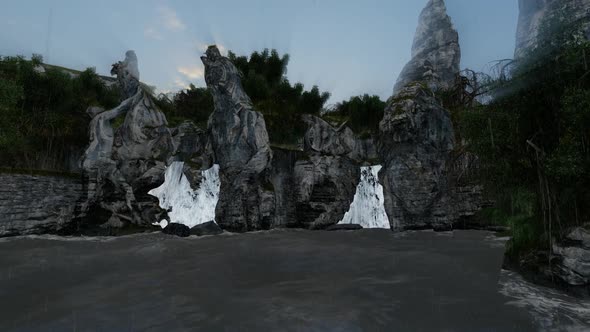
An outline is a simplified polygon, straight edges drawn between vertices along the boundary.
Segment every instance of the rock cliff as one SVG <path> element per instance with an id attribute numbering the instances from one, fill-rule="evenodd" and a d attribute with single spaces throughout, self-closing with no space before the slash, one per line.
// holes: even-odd
<path id="1" fill-rule="evenodd" d="M 53 234 L 62 232 L 68 225 L 73 218 L 77 200 L 82 193 L 82 184 L 79 177 L 55 175 L 39 175 L 4 173 L 0 172 L 0 182 L 2 186 L 0 190 L 0 237 L 7 236 L 49 233 Z"/>
<path id="2" fill-rule="evenodd" d="M 270 180 L 270 169 L 272 158 L 272 153 L 263 115 L 254 110 L 250 99 L 243 90 L 238 70 L 228 58 L 221 56 L 216 46 L 210 46 L 205 55 L 201 59 L 205 66 L 205 80 L 213 96 L 215 108 L 208 122 L 209 138 L 215 161 L 219 166 L 221 185 L 219 201 L 216 210 L 216 221 L 222 228 L 232 231 L 250 231 L 270 228 L 274 209 L 274 193 Z"/>
<path id="3" fill-rule="evenodd" d="M 113 65 L 112 74 L 117 76 L 124 100 L 119 106 L 111 110 L 94 107 L 90 107 L 87 112 L 92 118 L 89 128 L 90 143 L 81 161 L 84 178 L 84 194 L 80 200 L 72 232 L 83 232 L 100 233 L 107 229 L 117 229 L 129 227 L 146 227 L 156 220 L 163 218 L 164 211 L 160 209 L 156 198 L 146 193 L 163 182 L 166 162 L 173 155 L 175 146 L 171 132 L 167 127 L 166 118 L 154 103 L 150 94 L 143 89 L 140 83 L 137 57 L 133 51 L 128 51 L 124 60 Z M 124 117 L 123 124 L 115 130 L 112 125 L 114 119 Z"/>
<path id="4" fill-rule="evenodd" d="M 449 228 L 453 221 L 450 192 L 448 184 L 447 169 L 450 154 L 454 147 L 454 135 L 453 126 L 448 112 L 442 108 L 430 90 L 419 83 L 407 85 L 398 95 L 390 98 L 380 125 L 381 142 L 380 151 L 384 166 L 380 172 L 380 180 L 384 188 L 385 206 L 392 229 L 439 228 Z"/>
<path id="5" fill-rule="evenodd" d="M 551 27 L 555 28 L 558 26 L 572 28 L 587 39 L 590 39 L 590 2 L 586 0 L 519 0 L 519 14 L 516 41 L 515 58 L 519 60 L 538 47 L 540 38 L 545 38 L 541 35 L 547 31 L 551 31 Z"/>
<path id="6" fill-rule="evenodd" d="M 447 14 L 444 0 L 430 0 L 421 13 L 412 48 L 412 59 L 403 69 L 395 85 L 393 93 L 395 95 L 401 91 L 407 84 L 418 81 L 426 83 L 431 90 L 445 89 L 450 87 L 455 82 L 456 76 L 460 69 L 461 54 L 458 33 L 454 28 L 450 18 Z"/>

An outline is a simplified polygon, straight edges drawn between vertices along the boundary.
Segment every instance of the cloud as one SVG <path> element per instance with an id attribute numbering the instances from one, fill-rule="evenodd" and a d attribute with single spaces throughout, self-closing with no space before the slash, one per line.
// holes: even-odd
<path id="1" fill-rule="evenodd" d="M 176 70 L 181 74 L 189 78 L 194 80 L 195 79 L 202 78 L 204 74 L 204 69 L 200 66 L 184 66 L 176 68 L 178 69 Z"/>
<path id="2" fill-rule="evenodd" d="M 155 28 L 151 27 L 148 27 L 144 29 L 144 35 L 149 38 L 158 40 L 162 40 L 163 38 L 159 31 Z"/>
<path id="3" fill-rule="evenodd" d="M 167 29 L 174 31 L 181 31 L 186 29 L 186 26 L 182 20 L 178 16 L 175 10 L 169 7 L 162 6 L 158 8 L 158 10 L 162 23 Z"/>
<path id="4" fill-rule="evenodd" d="M 176 78 L 173 83 L 174 83 L 174 87 L 184 89 L 189 89 L 189 83 L 179 78 Z"/>

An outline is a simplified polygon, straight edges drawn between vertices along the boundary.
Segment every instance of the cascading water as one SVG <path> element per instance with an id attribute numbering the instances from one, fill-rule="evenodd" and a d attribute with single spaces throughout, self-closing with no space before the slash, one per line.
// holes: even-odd
<path id="1" fill-rule="evenodd" d="M 339 224 L 358 224 L 366 228 L 380 228 L 391 229 L 389 222 L 384 206 L 384 199 L 383 188 L 378 179 L 378 173 L 382 167 L 380 164 L 375 166 L 361 167 L 361 178 L 359 183 L 352 203 L 349 210 L 345 215 L 343 219 Z"/>
<path id="2" fill-rule="evenodd" d="M 215 209 L 218 201 L 220 188 L 219 170 L 219 166 L 215 165 L 211 168 L 202 172 L 202 180 L 198 190 L 193 190 L 183 171 L 184 162 L 174 162 L 166 169 L 165 176 L 165 181 L 161 186 L 150 191 L 149 194 L 158 198 L 160 207 L 164 209 L 169 210 L 168 214 L 170 218 L 171 222 L 183 224 L 189 227 L 211 221 L 215 219 Z M 164 221 L 159 223 L 161 227 L 165 227 L 168 223 Z"/>

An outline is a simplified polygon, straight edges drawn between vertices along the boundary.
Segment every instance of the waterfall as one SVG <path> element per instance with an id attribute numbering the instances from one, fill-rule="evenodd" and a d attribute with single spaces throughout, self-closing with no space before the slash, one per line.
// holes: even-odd
<path id="1" fill-rule="evenodd" d="M 345 215 L 343 219 L 339 224 L 358 224 L 366 228 L 381 228 L 390 229 L 390 224 L 384 206 L 384 199 L 383 188 L 378 179 L 378 173 L 382 167 L 380 164 L 375 166 L 361 167 L 361 178 L 359 183 L 352 203 L 349 210 Z"/>
<path id="2" fill-rule="evenodd" d="M 215 165 L 211 168 L 202 172 L 202 180 L 198 189 L 193 190 L 183 171 L 184 162 L 174 162 L 166 169 L 165 176 L 165 181 L 161 186 L 150 191 L 149 194 L 158 198 L 160 207 L 169 211 L 168 214 L 170 218 L 171 222 L 183 224 L 189 227 L 211 221 L 215 219 L 215 209 L 218 201 L 220 188 L 219 170 L 219 166 Z M 162 227 L 166 227 L 167 223 L 164 221 L 157 223 Z"/>

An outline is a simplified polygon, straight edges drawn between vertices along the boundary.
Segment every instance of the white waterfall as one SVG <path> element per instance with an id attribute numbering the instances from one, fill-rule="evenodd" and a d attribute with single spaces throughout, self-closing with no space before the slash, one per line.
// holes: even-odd
<path id="1" fill-rule="evenodd" d="M 166 169 L 165 176 L 165 181 L 161 186 L 150 191 L 149 194 L 158 198 L 160 207 L 170 211 L 168 212 L 171 222 L 183 224 L 190 227 L 214 220 L 215 216 L 215 209 L 218 201 L 220 188 L 219 170 L 219 166 L 215 165 L 211 168 L 202 172 L 202 180 L 197 190 L 192 189 L 188 180 L 183 172 L 184 162 L 174 162 Z M 160 226 L 164 227 L 168 224 L 164 221 L 159 223 Z"/>
<path id="2" fill-rule="evenodd" d="M 361 178 L 359 183 L 352 203 L 349 210 L 345 215 L 343 219 L 339 224 L 358 224 L 365 228 L 379 228 L 390 229 L 389 221 L 384 206 L 384 197 L 382 185 L 378 182 L 378 173 L 382 167 L 380 164 L 375 166 L 361 167 Z"/>

